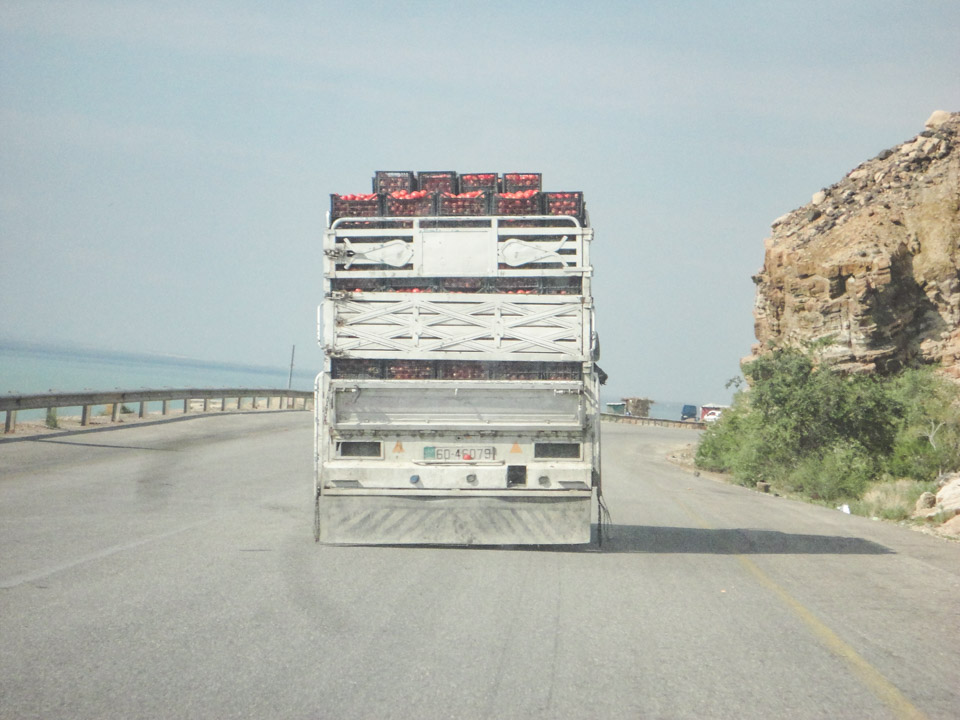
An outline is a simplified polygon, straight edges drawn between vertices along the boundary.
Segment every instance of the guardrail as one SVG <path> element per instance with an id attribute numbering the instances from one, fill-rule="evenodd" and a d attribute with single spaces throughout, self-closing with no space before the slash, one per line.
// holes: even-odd
<path id="1" fill-rule="evenodd" d="M 674 427 L 695 430 L 702 430 L 707 427 L 706 423 L 697 421 L 681 421 L 641 417 L 622 415 L 614 413 L 601 413 L 601 418 L 603 421 L 662 427 Z"/>
<path id="2" fill-rule="evenodd" d="M 190 412 L 190 403 L 194 400 L 203 400 L 203 412 L 209 412 L 211 401 L 219 402 L 219 411 L 227 410 L 228 400 L 236 399 L 238 409 L 242 407 L 243 399 L 250 397 L 252 409 L 259 409 L 259 399 L 265 399 L 267 409 L 272 409 L 276 399 L 278 409 L 310 409 L 314 396 L 312 391 L 284 390 L 278 389 L 220 388 L 214 389 L 173 389 L 93 392 L 51 393 L 0 396 L 0 411 L 6 411 L 4 431 L 7 435 L 15 431 L 17 412 L 21 410 L 40 409 L 55 410 L 64 407 L 82 407 L 81 426 L 89 425 L 93 409 L 98 406 L 112 405 L 111 421 L 118 423 L 123 405 L 130 403 L 139 403 L 139 418 L 147 416 L 147 402 L 162 402 L 162 415 L 168 415 L 170 402 L 183 400 L 183 414 Z"/>

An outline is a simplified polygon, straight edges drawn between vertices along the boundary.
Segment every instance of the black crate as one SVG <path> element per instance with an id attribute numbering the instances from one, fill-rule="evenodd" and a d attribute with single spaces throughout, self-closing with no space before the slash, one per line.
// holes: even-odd
<path id="1" fill-rule="evenodd" d="M 435 373 L 433 362 L 426 360 L 388 360 L 386 369 L 387 379 L 416 380 L 434 379 Z"/>
<path id="2" fill-rule="evenodd" d="M 372 359 L 347 359 L 342 358 L 333 360 L 333 377 L 336 379 L 382 379 L 384 374 L 382 361 Z"/>
<path id="3" fill-rule="evenodd" d="M 343 217 L 376 217 L 381 215 L 382 197 L 378 194 L 371 194 L 375 197 L 356 195 L 345 195 L 331 194 L 331 221 Z"/>
<path id="4" fill-rule="evenodd" d="M 449 293 L 476 293 L 481 292 L 484 288 L 484 278 L 479 278 L 456 277 L 452 278 L 444 278 L 441 285 L 443 291 Z"/>
<path id="5" fill-rule="evenodd" d="M 418 189 L 434 192 L 447 193 L 452 193 L 456 192 L 458 187 L 457 174 L 455 171 L 420 171 L 417 177 Z"/>
<path id="6" fill-rule="evenodd" d="M 584 207 L 582 192 L 547 192 L 543 193 L 543 206 L 544 214 L 549 215 L 561 215 L 572 216 L 582 220 Z"/>
<path id="7" fill-rule="evenodd" d="M 501 277 L 496 280 L 496 292 L 504 294 L 516 294 L 520 295 L 535 294 L 540 294 L 540 278 L 525 276 L 519 277 Z"/>
<path id="8" fill-rule="evenodd" d="M 578 381 L 582 379 L 582 366 L 576 363 L 550 362 L 544 362 L 541 369 L 541 377 L 543 380 L 564 381 Z"/>
<path id="9" fill-rule="evenodd" d="M 398 197 L 393 193 L 384 196 L 383 207 L 383 216 L 394 217 L 429 216 L 437 214 L 437 193 L 430 193 L 421 197 L 408 197 L 402 196 Z"/>
<path id="10" fill-rule="evenodd" d="M 416 179 L 414 173 L 410 171 L 376 171 L 373 181 L 373 192 L 378 193 L 388 193 L 401 190 L 410 191 L 416 189 Z"/>
<path id="11" fill-rule="evenodd" d="M 461 193 L 478 190 L 493 192 L 498 192 L 500 188 L 497 173 L 468 173 L 459 175 L 459 190 Z"/>
<path id="12" fill-rule="evenodd" d="M 493 215 L 538 215 L 542 214 L 542 197 L 539 192 L 529 197 L 523 197 L 519 198 L 511 197 L 507 197 L 502 193 L 492 195 L 491 211 Z"/>
<path id="13" fill-rule="evenodd" d="M 438 198 L 438 214 L 442 216 L 475 216 L 488 215 L 490 211 L 490 194 L 482 191 L 469 191 L 465 193 L 458 194 L 448 193 L 441 193 Z M 471 196 L 479 192 L 479 195 Z"/>
<path id="14" fill-rule="evenodd" d="M 479 361 L 466 361 L 453 360 L 440 363 L 439 368 L 439 379 L 450 380 L 484 380 L 488 378 L 488 369 L 486 363 Z"/>
<path id="15" fill-rule="evenodd" d="M 520 190 L 527 190 L 531 189 L 540 191 L 542 188 L 542 182 L 541 173 L 504 173 L 502 176 L 502 192 L 514 192 Z"/>
<path id="16" fill-rule="evenodd" d="M 508 362 L 501 362 L 493 363 L 489 370 L 490 378 L 496 380 L 519 381 L 532 381 L 540 380 L 540 362 L 506 361 Z"/>

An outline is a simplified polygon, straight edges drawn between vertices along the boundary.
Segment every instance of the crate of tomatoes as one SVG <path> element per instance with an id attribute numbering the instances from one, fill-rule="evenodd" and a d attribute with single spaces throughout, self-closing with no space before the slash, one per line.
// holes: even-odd
<path id="1" fill-rule="evenodd" d="M 347 194 L 343 195 L 331 194 L 331 219 L 335 220 L 342 217 L 375 217 L 381 215 L 381 196 L 375 192 L 367 194 Z"/>
<path id="2" fill-rule="evenodd" d="M 438 197 L 438 214 L 442 216 L 478 216 L 490 214 L 490 193 L 479 190 L 458 193 L 440 193 Z"/>
<path id="3" fill-rule="evenodd" d="M 431 192 L 450 193 L 456 192 L 458 188 L 457 175 L 456 171 L 422 171 L 418 173 L 418 189 Z"/>
<path id="4" fill-rule="evenodd" d="M 537 190 L 529 189 L 520 191 L 497 193 L 492 196 L 492 214 L 497 215 L 538 215 L 542 214 L 541 195 Z"/>
<path id="5" fill-rule="evenodd" d="M 383 367 L 381 361 L 368 359 L 335 359 L 333 362 L 333 377 L 339 379 L 383 379 Z"/>
<path id="6" fill-rule="evenodd" d="M 502 192 L 512 192 L 532 189 L 537 191 L 542 190 L 541 173 L 504 173 L 502 176 Z"/>
<path id="7" fill-rule="evenodd" d="M 436 215 L 437 193 L 421 190 L 407 191 L 400 190 L 387 194 L 384 200 L 384 207 L 383 212 L 385 216 L 393 217 L 398 216 L 425 216 Z"/>
<path id="8" fill-rule="evenodd" d="M 376 171 L 373 180 L 373 192 L 378 193 L 388 193 L 401 190 L 408 191 L 412 191 L 416 189 L 416 178 L 414 173 L 409 171 Z"/>
<path id="9" fill-rule="evenodd" d="M 582 219 L 584 207 L 582 192 L 547 192 L 543 193 L 543 198 L 544 214 L 549 215 L 567 215 Z"/>
<path id="10" fill-rule="evenodd" d="M 582 379 L 582 370 L 581 366 L 575 363 L 551 362 L 544 362 L 541 371 L 541 376 L 543 380 L 562 381 L 578 381 Z"/>
<path id="11" fill-rule="evenodd" d="M 389 362 L 387 366 L 387 379 L 414 380 L 434 379 L 434 366 L 431 361 L 395 360 Z"/>
<path id="12" fill-rule="evenodd" d="M 483 380 L 488 378 L 487 367 L 483 362 L 475 361 L 449 361 L 441 364 L 440 369 L 440 379 L 451 380 Z"/>
<path id="13" fill-rule="evenodd" d="M 460 193 L 474 191 L 478 190 L 490 192 L 497 192 L 499 189 L 498 173 L 466 173 L 459 176 L 459 189 Z"/>

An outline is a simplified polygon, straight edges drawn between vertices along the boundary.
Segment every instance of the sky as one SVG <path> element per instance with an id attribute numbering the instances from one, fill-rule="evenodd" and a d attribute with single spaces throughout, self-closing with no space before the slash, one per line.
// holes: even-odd
<path id="1" fill-rule="evenodd" d="M 638 1 L 298 2 L 94 0 L 0 0 L 0 338 L 74 344 L 117 351 L 171 354 L 213 361 L 286 366 L 295 344 L 298 368 L 322 363 L 316 340 L 316 308 L 322 296 L 320 240 L 331 193 L 368 192 L 374 171 L 542 172 L 545 190 L 583 190 L 594 228 L 594 290 L 609 399 L 640 395 L 664 402 L 725 402 L 753 341 L 754 284 L 772 222 L 877 153 L 917 135 L 934 109 L 960 111 L 960 4 L 956 0 L 756 2 Z"/>

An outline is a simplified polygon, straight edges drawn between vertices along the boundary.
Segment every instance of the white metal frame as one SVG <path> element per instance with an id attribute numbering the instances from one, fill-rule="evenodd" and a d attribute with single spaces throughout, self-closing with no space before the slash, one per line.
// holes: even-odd
<path id="1" fill-rule="evenodd" d="M 318 311 L 318 339 L 325 352 L 324 372 L 317 378 L 317 427 L 315 446 L 318 538 L 330 542 L 522 543 L 588 542 L 592 488 L 599 481 L 599 397 L 593 363 L 595 342 L 589 251 L 594 232 L 570 217 L 430 217 L 415 218 L 346 218 L 334 222 L 324 233 L 324 300 Z M 584 379 L 515 381 L 332 379 L 333 358 L 417 360 L 529 361 L 582 363 Z M 521 443 L 530 472 L 552 476 L 548 488 L 529 477 L 527 486 L 507 487 L 505 477 L 508 456 L 491 463 L 434 463 L 415 458 L 335 458 L 336 441 L 401 438 L 417 452 L 425 442 L 452 443 L 463 437 L 482 437 L 484 443 Z M 413 293 L 345 290 L 341 279 L 456 278 L 559 278 L 580 276 L 579 294 L 508 294 L 501 292 L 435 292 Z M 532 407 L 554 408 L 554 413 L 518 412 L 512 417 L 483 411 L 483 395 L 513 393 Z M 582 443 L 581 458 L 531 460 L 533 444 L 547 436 Z M 363 398 L 363 412 L 352 416 L 340 407 L 350 397 Z M 537 227 L 516 227 L 516 220 L 536 222 Z M 370 228 L 342 227 L 368 221 Z M 463 480 L 472 474 L 473 486 Z"/>

